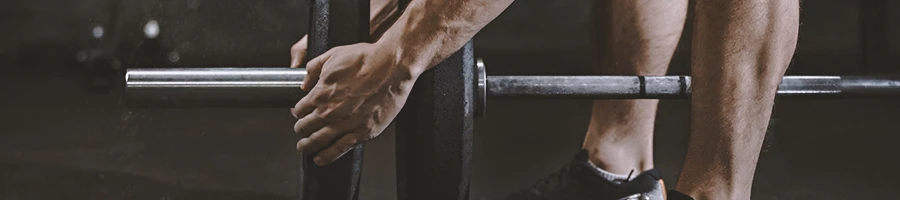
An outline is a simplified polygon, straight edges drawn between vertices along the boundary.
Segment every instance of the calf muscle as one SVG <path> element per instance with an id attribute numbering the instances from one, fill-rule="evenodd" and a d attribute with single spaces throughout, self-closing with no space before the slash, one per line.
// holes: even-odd
<path id="1" fill-rule="evenodd" d="M 683 170 L 675 189 L 699 199 L 749 199 L 753 176 L 774 101 L 775 93 L 795 49 L 799 24 L 799 2 L 795 0 L 783 0 L 773 1 L 699 0 L 696 6 L 695 30 L 693 35 L 692 52 L 692 120 L 689 146 Z"/>

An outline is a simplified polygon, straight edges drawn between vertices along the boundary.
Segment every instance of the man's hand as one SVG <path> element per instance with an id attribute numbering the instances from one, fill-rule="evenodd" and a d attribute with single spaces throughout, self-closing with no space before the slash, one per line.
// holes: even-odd
<path id="1" fill-rule="evenodd" d="M 305 63 L 305 58 L 307 54 L 308 44 L 308 35 L 304 35 L 304 37 L 295 44 L 292 46 L 290 54 L 292 59 L 291 61 L 290 68 L 298 68 L 304 61 Z"/>
<path id="2" fill-rule="evenodd" d="M 375 137 L 383 131 L 397 113 L 405 100 L 408 90 L 398 90 L 398 87 L 405 86 L 396 81 L 387 80 L 396 73 L 380 70 L 386 67 L 396 66 L 388 60 L 374 57 L 372 44 L 361 44 L 350 47 L 337 47 L 308 63 L 308 74 L 303 85 L 304 90 L 309 91 L 316 85 L 320 77 L 335 79 L 327 83 L 319 84 L 322 88 L 312 91 L 292 109 L 292 113 L 300 119 L 294 127 L 295 131 L 303 138 L 297 145 L 297 149 L 310 155 L 321 150 L 315 160 L 317 164 L 322 165 L 332 162 L 357 144 Z M 371 38 L 375 42 L 399 16 L 398 0 L 371 0 L 370 30 Z M 308 46 L 308 34 L 291 47 L 291 68 L 299 68 L 306 62 Z M 322 67 L 332 65 L 340 65 L 340 67 L 323 71 Z M 339 88 L 368 92 L 357 94 Z M 360 46 L 367 46 L 368 52 L 356 48 Z M 360 114 L 351 119 L 348 113 Z M 337 57 L 329 58 L 334 54 L 341 54 Z M 342 63 L 354 62 L 354 64 L 346 65 Z M 339 73 L 332 75 L 333 71 Z"/>
<path id="3" fill-rule="evenodd" d="M 352 45 L 336 47 L 309 62 L 307 66 L 307 75 L 303 84 L 303 90 L 310 92 L 296 104 L 292 111 L 293 115 L 299 119 L 293 129 L 302 138 L 297 144 L 297 150 L 309 156 L 315 153 L 314 162 L 318 165 L 324 165 L 332 162 L 360 143 L 375 138 L 385 129 L 399 112 L 406 100 L 410 90 L 418 76 L 408 68 L 398 64 L 395 48 L 385 44 L 360 43 Z"/>
<path id="4" fill-rule="evenodd" d="M 324 165 L 332 162 L 358 144 L 371 139 L 380 134 L 396 116 L 405 102 L 414 83 L 418 76 L 458 50 L 482 28 L 499 15 L 514 0 L 460 0 L 456 1 L 411 1 L 403 15 L 396 19 L 379 17 L 384 15 L 372 15 L 372 19 L 392 19 L 381 23 L 390 26 L 387 30 L 370 27 L 370 30 L 385 30 L 384 34 L 380 36 L 374 44 L 365 43 L 336 47 L 307 63 L 307 75 L 302 88 L 309 92 L 291 111 L 299 119 L 294 128 L 296 133 L 303 138 L 297 144 L 297 150 L 309 156 L 316 154 L 314 160 L 318 165 Z M 292 67 L 299 67 L 305 58 L 307 43 L 305 37 L 292 48 Z M 384 9 L 378 13 L 398 13 L 395 0 L 378 0 Z"/>

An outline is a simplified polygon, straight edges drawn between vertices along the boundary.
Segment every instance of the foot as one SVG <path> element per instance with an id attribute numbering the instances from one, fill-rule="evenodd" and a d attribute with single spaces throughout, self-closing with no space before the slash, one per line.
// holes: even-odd
<path id="1" fill-rule="evenodd" d="M 660 183 L 661 175 L 657 170 L 653 169 L 634 176 L 633 179 L 615 180 L 611 180 L 602 175 L 588 160 L 587 152 L 582 150 L 575 157 L 572 162 L 553 174 L 539 181 L 530 188 L 515 193 L 507 198 L 507 200 L 623 200 L 627 199 L 644 200 L 651 200 L 651 192 L 662 192 L 662 187 Z"/>

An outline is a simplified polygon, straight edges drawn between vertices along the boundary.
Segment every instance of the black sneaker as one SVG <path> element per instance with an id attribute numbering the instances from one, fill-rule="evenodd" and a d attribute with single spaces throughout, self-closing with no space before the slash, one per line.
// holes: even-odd
<path id="1" fill-rule="evenodd" d="M 587 151 L 581 150 L 575 157 L 571 163 L 549 176 L 539 181 L 529 189 L 522 190 L 506 198 L 506 200 L 609 200 L 632 199 L 644 200 L 649 198 L 642 196 L 661 186 L 659 182 L 661 178 L 660 172 L 654 169 L 642 173 L 636 176 L 631 181 L 623 180 L 610 181 L 603 177 L 588 160 L 588 155 Z"/>

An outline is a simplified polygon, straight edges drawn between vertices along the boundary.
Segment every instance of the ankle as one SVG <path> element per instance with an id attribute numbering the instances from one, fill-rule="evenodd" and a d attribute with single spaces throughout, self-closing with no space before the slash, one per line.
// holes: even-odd
<path id="1" fill-rule="evenodd" d="M 608 172 L 615 174 L 627 175 L 627 174 L 631 173 L 638 174 L 653 169 L 652 155 L 648 153 L 636 153 L 640 151 L 623 149 L 609 150 L 614 148 L 585 148 L 588 152 L 588 161 L 596 167 Z"/>

